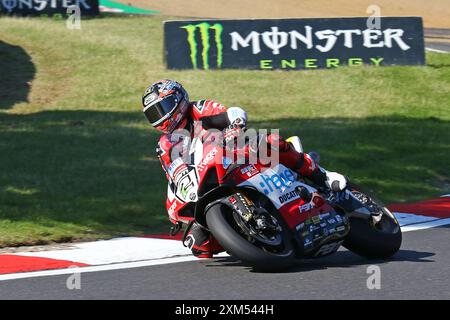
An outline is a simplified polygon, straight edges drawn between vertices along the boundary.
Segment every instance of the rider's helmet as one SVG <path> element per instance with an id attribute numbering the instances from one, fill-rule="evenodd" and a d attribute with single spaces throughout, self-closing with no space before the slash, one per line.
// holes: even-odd
<path id="1" fill-rule="evenodd" d="M 154 128 L 165 133 L 170 133 L 177 128 L 182 128 L 186 126 L 187 120 L 186 116 L 189 104 L 189 98 L 187 92 L 180 83 L 167 79 L 156 82 L 148 87 L 145 91 L 142 98 L 143 108 L 143 112 L 148 120 Z"/>

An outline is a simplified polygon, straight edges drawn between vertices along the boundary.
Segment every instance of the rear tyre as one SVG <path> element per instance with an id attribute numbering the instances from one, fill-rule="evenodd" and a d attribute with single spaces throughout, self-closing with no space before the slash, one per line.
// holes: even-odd
<path id="1" fill-rule="evenodd" d="M 255 244 L 249 242 L 240 231 L 239 228 L 233 221 L 232 213 L 230 208 L 222 204 L 216 204 L 207 211 L 206 218 L 208 227 L 212 234 L 225 249 L 233 256 L 241 260 L 245 263 L 253 267 L 257 270 L 266 271 L 277 271 L 285 269 L 293 265 L 295 254 L 293 246 L 285 228 L 281 231 L 282 243 L 276 250 Z"/>
<path id="2" fill-rule="evenodd" d="M 364 197 L 370 202 L 371 210 L 376 206 L 382 213 L 382 217 L 378 222 L 373 219 L 366 220 L 354 217 L 350 218 L 350 231 L 343 244 L 343 246 L 357 254 L 368 258 L 377 259 L 382 259 L 387 258 L 393 255 L 400 249 L 402 241 L 402 234 L 398 222 L 391 212 L 385 207 L 383 203 L 354 184 L 350 184 L 349 187 L 353 194 Z"/>

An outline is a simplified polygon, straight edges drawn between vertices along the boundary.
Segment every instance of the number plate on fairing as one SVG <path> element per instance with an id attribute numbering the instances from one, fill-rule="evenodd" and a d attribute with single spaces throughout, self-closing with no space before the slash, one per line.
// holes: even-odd
<path id="1" fill-rule="evenodd" d="M 177 199 L 183 203 L 188 202 L 193 202 L 197 201 L 198 197 L 197 193 L 198 191 L 198 176 L 194 166 L 190 166 L 185 166 L 187 167 L 176 173 L 174 180 L 175 188 L 175 195 Z"/>

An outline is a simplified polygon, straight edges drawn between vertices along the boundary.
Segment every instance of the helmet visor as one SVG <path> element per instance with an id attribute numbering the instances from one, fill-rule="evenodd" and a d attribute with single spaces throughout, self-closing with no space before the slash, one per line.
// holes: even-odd
<path id="1" fill-rule="evenodd" d="M 178 100 L 174 95 L 167 97 L 159 102 L 144 109 L 144 113 L 149 122 L 154 126 L 168 118 L 177 106 Z"/>

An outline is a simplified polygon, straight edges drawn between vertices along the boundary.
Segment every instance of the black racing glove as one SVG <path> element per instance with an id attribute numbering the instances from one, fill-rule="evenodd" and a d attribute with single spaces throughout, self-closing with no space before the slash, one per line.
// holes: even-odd
<path id="1" fill-rule="evenodd" d="M 224 145 L 227 145 L 230 141 L 234 140 L 242 134 L 245 130 L 245 123 L 242 118 L 238 118 L 231 124 L 226 128 L 223 131 L 223 139 Z"/>

